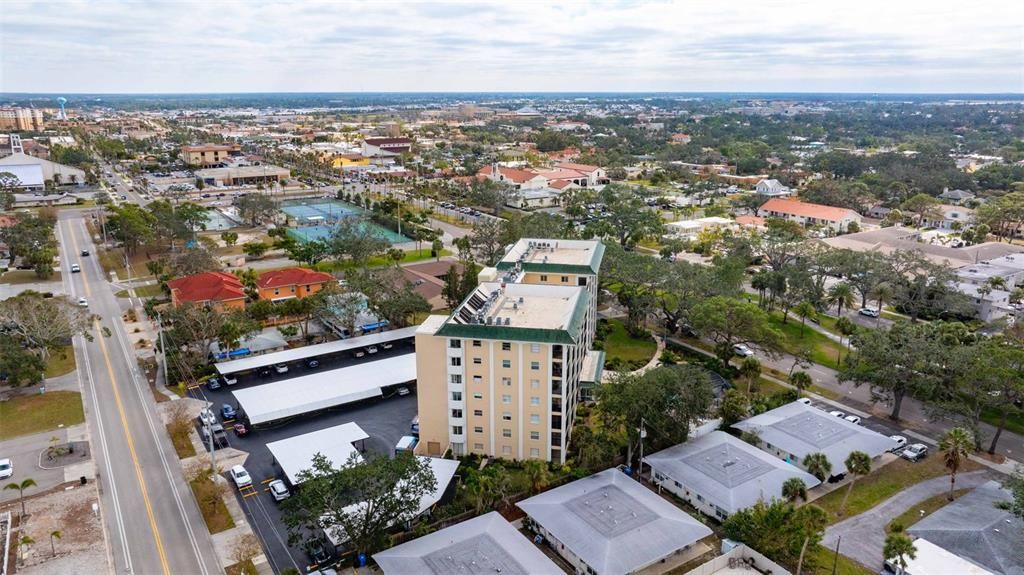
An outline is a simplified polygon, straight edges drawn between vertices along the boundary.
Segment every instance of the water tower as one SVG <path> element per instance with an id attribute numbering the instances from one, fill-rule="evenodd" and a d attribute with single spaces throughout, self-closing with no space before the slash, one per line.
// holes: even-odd
<path id="1" fill-rule="evenodd" d="M 64 97 L 58 97 L 56 100 L 59 106 L 59 110 L 57 118 L 59 120 L 68 120 L 65 112 L 65 105 L 68 100 Z"/>

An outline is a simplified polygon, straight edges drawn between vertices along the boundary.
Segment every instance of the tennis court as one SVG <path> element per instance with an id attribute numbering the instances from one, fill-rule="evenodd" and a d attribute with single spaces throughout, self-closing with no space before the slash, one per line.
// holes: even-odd
<path id="1" fill-rule="evenodd" d="M 211 209 L 206 211 L 206 229 L 212 231 L 221 231 L 240 226 L 242 224 L 232 217 L 216 209 Z"/>
<path id="2" fill-rule="evenodd" d="M 305 200 L 282 204 L 281 211 L 296 221 L 296 227 L 288 227 L 288 234 L 300 241 L 314 241 L 328 238 L 333 228 L 333 224 L 345 217 L 356 216 L 365 213 L 362 208 L 337 200 Z M 408 242 L 412 240 L 393 231 L 371 222 L 367 221 L 363 224 L 367 232 L 387 240 L 392 244 Z"/>

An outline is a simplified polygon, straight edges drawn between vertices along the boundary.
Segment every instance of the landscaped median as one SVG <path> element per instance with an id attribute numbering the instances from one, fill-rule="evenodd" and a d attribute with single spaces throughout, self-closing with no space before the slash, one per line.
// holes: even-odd
<path id="1" fill-rule="evenodd" d="M 195 468 L 189 471 L 189 483 L 208 529 L 211 534 L 218 533 L 233 528 L 235 524 L 224 501 L 224 497 L 228 488 L 226 484 L 215 482 L 212 470 L 207 466 L 197 464 Z"/>

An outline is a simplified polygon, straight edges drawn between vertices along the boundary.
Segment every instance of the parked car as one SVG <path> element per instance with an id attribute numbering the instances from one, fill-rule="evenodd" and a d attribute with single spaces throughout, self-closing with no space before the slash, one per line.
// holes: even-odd
<path id="1" fill-rule="evenodd" d="M 928 451 L 928 447 L 925 444 L 917 443 L 908 447 L 901 452 L 900 456 L 909 461 L 915 462 L 925 457 Z"/>
<path id="2" fill-rule="evenodd" d="M 315 359 L 310 359 L 306 361 L 306 366 L 310 369 L 314 369 L 318 368 L 320 364 L 319 360 Z"/>
<path id="3" fill-rule="evenodd" d="M 213 412 L 209 409 L 205 409 L 199 413 L 198 419 L 203 426 L 211 425 L 217 422 L 216 418 Z"/>
<path id="4" fill-rule="evenodd" d="M 378 353 L 379 350 L 378 350 L 377 346 L 373 345 L 366 347 L 367 354 L 374 354 Z"/>
<path id="5" fill-rule="evenodd" d="M 845 419 L 845 420 L 855 424 L 860 424 L 861 420 L 862 419 L 858 416 L 854 415 L 849 415 L 843 418 Z"/>
<path id="6" fill-rule="evenodd" d="M 313 565 L 318 565 L 330 562 L 331 556 L 325 545 L 321 542 L 315 540 L 307 545 L 307 552 Z"/>
<path id="7" fill-rule="evenodd" d="M 71 273 L 77 273 L 81 272 L 81 269 L 79 264 L 71 264 L 70 269 Z"/>
<path id="8" fill-rule="evenodd" d="M 222 384 L 219 378 L 213 377 L 206 381 L 206 384 L 209 390 L 217 390 L 221 388 Z"/>
<path id="9" fill-rule="evenodd" d="M 865 307 L 860 309 L 858 313 L 861 315 L 869 317 L 876 317 L 876 318 L 880 316 L 880 312 L 878 309 Z"/>
<path id="10" fill-rule="evenodd" d="M 888 451 L 893 452 L 897 452 L 901 450 L 906 446 L 907 442 L 906 437 L 899 435 L 891 435 L 890 438 L 896 442 L 896 446 Z"/>
<path id="11" fill-rule="evenodd" d="M 272 374 L 272 370 L 268 367 L 262 367 L 257 372 L 258 376 L 262 378 L 270 376 Z"/>
<path id="12" fill-rule="evenodd" d="M 404 387 L 399 387 L 397 390 L 397 394 L 400 396 L 406 396 L 410 394 L 411 392 L 409 388 L 402 386 Z"/>
<path id="13" fill-rule="evenodd" d="M 388 350 L 393 348 L 393 343 L 389 342 L 386 342 L 381 344 L 381 348 L 385 350 Z"/>
<path id="14" fill-rule="evenodd" d="M 242 465 L 237 465 L 231 468 L 230 473 L 231 478 L 239 489 L 252 485 L 252 479 L 248 473 Z"/>
<path id="15" fill-rule="evenodd" d="M 797 401 L 802 404 L 810 406 L 812 402 L 810 398 L 802 397 L 797 400 Z"/>
<path id="16" fill-rule="evenodd" d="M 221 415 L 223 420 L 229 420 L 233 419 L 237 416 L 237 412 L 235 408 L 230 404 L 226 403 L 222 405 L 221 411 Z"/>
<path id="17" fill-rule="evenodd" d="M 270 482 L 268 486 L 270 493 L 274 499 L 274 500 L 279 502 L 290 497 L 290 493 L 285 483 L 281 480 L 275 480 Z"/>
<path id="18" fill-rule="evenodd" d="M 204 445 L 209 445 L 211 441 L 211 433 L 213 444 L 217 447 L 228 447 L 228 439 L 224 428 L 220 423 L 215 423 L 211 425 L 201 427 L 201 434 Z"/>
<path id="19" fill-rule="evenodd" d="M 233 424 L 233 428 L 237 436 L 243 437 L 249 434 L 250 429 L 244 422 L 240 421 Z"/>
<path id="20" fill-rule="evenodd" d="M 358 349 L 353 352 L 354 357 L 356 358 L 360 358 L 365 357 L 366 353 L 364 349 Z"/>
<path id="21" fill-rule="evenodd" d="M 282 374 L 287 373 L 289 368 L 288 368 L 287 364 L 283 363 L 279 363 L 274 365 L 274 371 L 278 374 Z"/>
<path id="22" fill-rule="evenodd" d="M 4 479 L 9 478 L 13 475 L 13 464 L 11 459 L 7 458 L 3 459 L 0 459 L 0 479 Z"/>
<path id="23" fill-rule="evenodd" d="M 733 346 L 734 354 L 744 358 L 753 356 L 754 352 L 747 345 L 743 344 L 737 344 Z"/>
<path id="24" fill-rule="evenodd" d="M 840 418 L 845 418 L 846 416 L 845 412 L 838 410 L 834 410 L 829 412 L 829 416 L 830 415 Z"/>

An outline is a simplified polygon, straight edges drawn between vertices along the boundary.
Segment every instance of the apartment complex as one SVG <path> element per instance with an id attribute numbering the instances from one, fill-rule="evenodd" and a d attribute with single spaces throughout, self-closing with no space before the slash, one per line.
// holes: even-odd
<path id="1" fill-rule="evenodd" d="M 237 144 L 205 144 L 207 145 L 187 146 L 182 146 L 181 151 L 182 158 L 187 164 L 197 166 L 208 167 L 213 166 L 230 161 L 231 157 L 240 154 L 242 148 Z"/>
<path id="2" fill-rule="evenodd" d="M 0 108 L 0 130 L 41 131 L 45 128 L 44 120 L 42 111 L 30 108 Z"/>
<path id="3" fill-rule="evenodd" d="M 597 278 L 605 247 L 597 241 L 521 239 L 496 266 L 479 272 L 480 286 L 448 316 L 431 316 L 419 327 L 416 337 L 420 442 L 416 451 L 425 455 L 440 455 L 450 448 L 456 456 L 471 453 L 511 459 L 540 459 L 564 463 L 580 392 L 584 361 L 591 355 L 597 317 Z"/>

